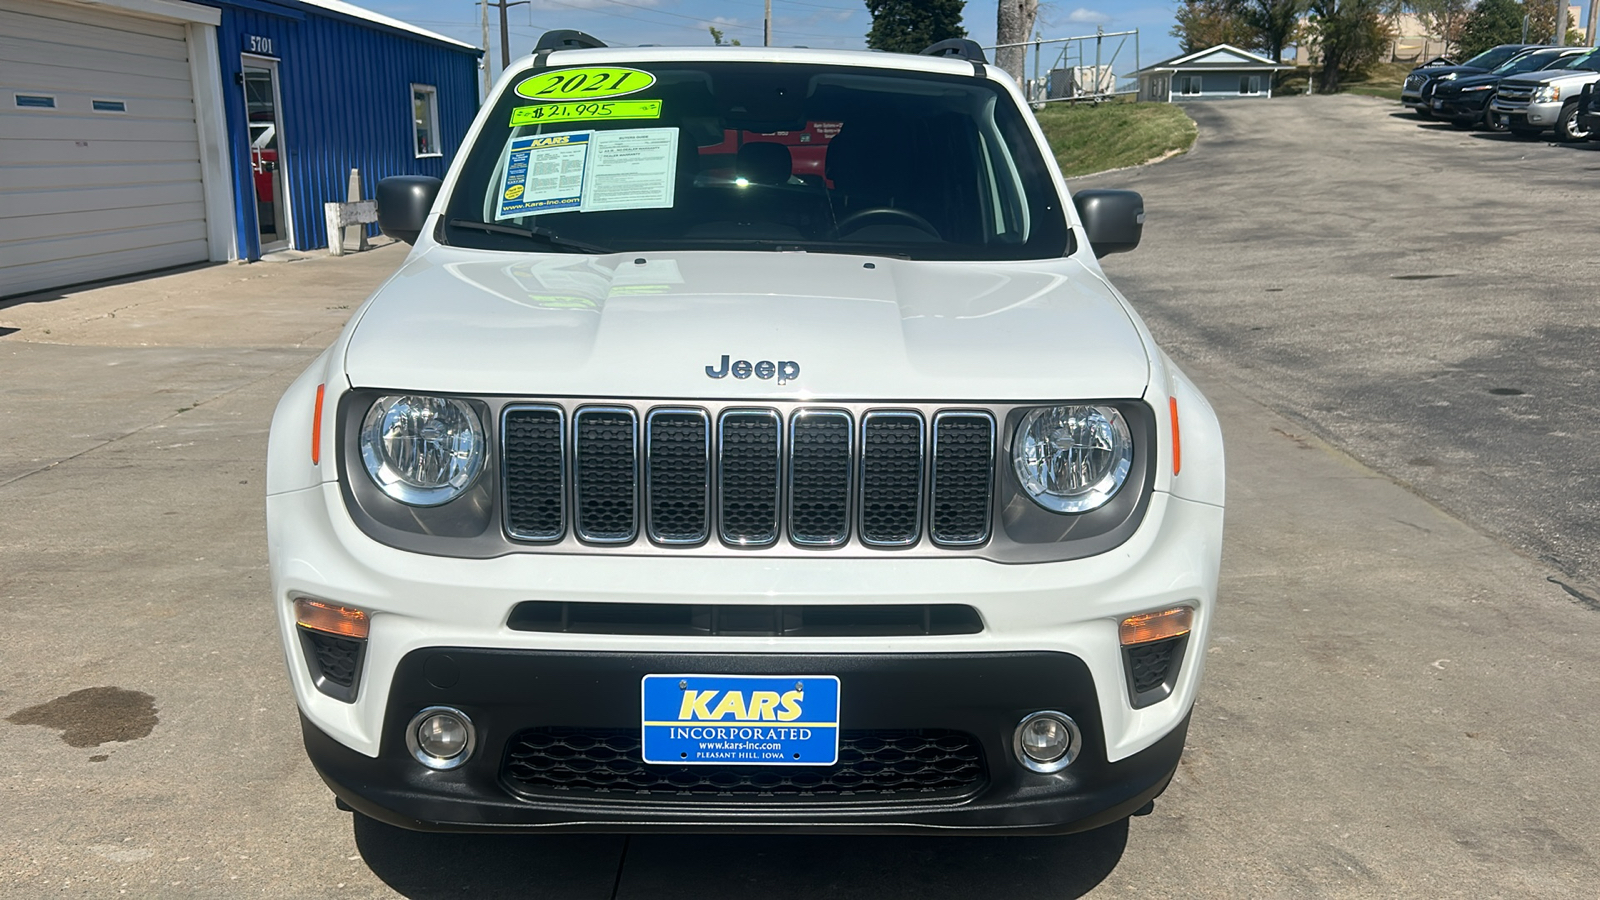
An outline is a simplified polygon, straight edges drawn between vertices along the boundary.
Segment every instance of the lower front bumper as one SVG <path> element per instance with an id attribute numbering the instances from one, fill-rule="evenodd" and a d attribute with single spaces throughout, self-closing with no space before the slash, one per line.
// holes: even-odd
<path id="1" fill-rule="evenodd" d="M 1095 682 L 1081 659 L 1052 652 L 876 655 L 719 655 L 584 653 L 438 648 L 415 651 L 401 660 L 390 695 L 378 758 L 350 750 L 301 717 L 306 750 L 320 774 L 342 800 L 365 815 L 402 827 L 430 831 L 813 831 L 887 833 L 1062 833 L 1091 829 L 1130 815 L 1166 789 L 1184 748 L 1188 717 L 1147 749 L 1113 763 L 1107 760 Z M 507 754 L 519 732 L 532 727 L 637 730 L 641 719 L 640 682 L 652 673 L 838 675 L 841 683 L 841 731 L 936 729 L 970 735 L 981 749 L 983 776 L 968 789 L 920 794 L 913 790 L 866 796 L 846 790 L 820 795 L 777 794 L 762 796 L 619 789 L 527 788 L 506 775 Z M 417 711 L 441 704 L 466 712 L 477 729 L 477 747 L 465 765 L 444 772 L 425 768 L 411 757 L 403 732 Z M 1082 732 L 1081 755 L 1060 773 L 1038 773 L 1021 766 L 1012 752 L 1013 731 L 1022 718 L 1043 709 L 1071 715 Z M 649 766 L 654 771 L 699 767 Z"/>

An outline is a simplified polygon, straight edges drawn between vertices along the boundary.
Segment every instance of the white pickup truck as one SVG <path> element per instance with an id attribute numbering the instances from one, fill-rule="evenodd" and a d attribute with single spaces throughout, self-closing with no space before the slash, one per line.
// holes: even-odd
<path id="1" fill-rule="evenodd" d="M 1585 85 L 1600 82 L 1600 52 L 1592 51 L 1562 62 L 1559 67 L 1507 77 L 1500 82 L 1490 106 L 1491 115 L 1500 116 L 1512 133 L 1524 137 L 1535 137 L 1552 129 L 1558 139 L 1567 143 L 1588 140 L 1589 132 L 1580 120 L 1579 99 Z"/>
<path id="2" fill-rule="evenodd" d="M 386 178 L 377 195 L 381 227 L 414 246 L 401 268 L 356 311 L 337 341 L 287 390 L 271 425 L 266 496 L 273 596 L 309 758 L 345 807 L 420 830 L 692 830 L 1051 834 L 1099 826 L 1139 812 L 1167 787 L 1181 756 L 1214 615 L 1224 509 L 1224 446 L 1215 414 L 1103 274 L 1096 257 L 1139 243 L 1143 201 L 1131 191 L 1069 192 L 1019 89 L 969 42 L 942 43 L 923 55 L 765 48 L 608 48 L 584 34 L 553 33 L 500 79 L 444 179 Z"/>

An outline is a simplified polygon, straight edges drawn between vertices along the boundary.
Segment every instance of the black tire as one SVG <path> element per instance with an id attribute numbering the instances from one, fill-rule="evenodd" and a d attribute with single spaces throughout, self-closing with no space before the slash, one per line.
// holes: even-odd
<path id="1" fill-rule="evenodd" d="M 1521 126 L 1509 125 L 1509 131 L 1518 138 L 1527 139 L 1534 139 L 1538 137 L 1543 133 L 1543 129 Z"/>
<path id="2" fill-rule="evenodd" d="M 1504 133 L 1507 129 L 1505 121 L 1494 113 L 1490 106 L 1495 98 L 1491 97 L 1485 107 L 1479 126 L 1482 130 L 1494 133 Z"/>
<path id="3" fill-rule="evenodd" d="M 1431 110 L 1423 108 L 1415 108 L 1414 111 L 1418 118 L 1424 120 L 1432 120 L 1433 116 Z"/>
<path id="4" fill-rule="evenodd" d="M 1580 126 L 1577 120 L 1578 114 L 1578 105 L 1574 102 L 1564 106 L 1555 128 L 1556 137 L 1559 141 L 1570 143 L 1584 142 L 1590 138 L 1591 133 Z"/>

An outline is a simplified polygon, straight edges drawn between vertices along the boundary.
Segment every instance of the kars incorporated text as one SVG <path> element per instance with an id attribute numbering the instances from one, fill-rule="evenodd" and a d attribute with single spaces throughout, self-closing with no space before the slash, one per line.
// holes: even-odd
<path id="1" fill-rule="evenodd" d="M 670 738 L 675 739 L 712 740 L 744 740 L 777 741 L 810 740 L 812 736 L 812 728 L 755 727 L 724 727 L 702 726 L 683 727 L 673 726 L 670 730 Z"/>

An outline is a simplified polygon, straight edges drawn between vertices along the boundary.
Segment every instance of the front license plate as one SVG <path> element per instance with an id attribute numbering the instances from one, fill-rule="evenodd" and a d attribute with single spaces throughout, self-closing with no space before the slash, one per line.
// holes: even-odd
<path id="1" fill-rule="evenodd" d="M 829 766 L 838 762 L 840 683 L 838 677 L 822 675 L 763 676 L 677 675 L 646 675 L 642 682 L 642 756 L 645 763 L 660 764 Z"/>
<path id="2" fill-rule="evenodd" d="M 1432 101 L 1432 107 L 1435 109 L 1442 109 L 1444 104 L 1442 100 L 1436 99 Z"/>

